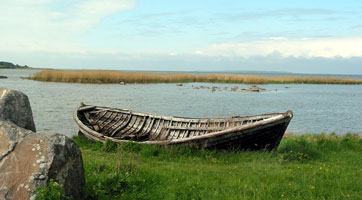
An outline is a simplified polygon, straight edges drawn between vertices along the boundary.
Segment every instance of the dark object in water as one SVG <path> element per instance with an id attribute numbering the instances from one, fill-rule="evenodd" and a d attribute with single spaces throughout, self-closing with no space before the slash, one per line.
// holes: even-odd
<path id="1" fill-rule="evenodd" d="M 108 140 L 119 143 L 124 143 L 132 141 L 144 144 L 169 145 L 190 145 L 198 148 L 213 149 L 230 149 L 259 150 L 263 149 L 272 150 L 277 148 L 290 121 L 293 115 L 292 111 L 288 111 L 284 113 L 275 113 L 243 117 L 237 116 L 230 118 L 191 118 L 164 116 L 144 113 L 128 110 L 82 104 L 74 113 L 74 120 L 80 129 L 79 133 L 91 140 L 96 141 L 104 142 Z"/>
<path id="2" fill-rule="evenodd" d="M 1 75 L 0 74 L 0 79 L 7 79 L 9 77 Z"/>

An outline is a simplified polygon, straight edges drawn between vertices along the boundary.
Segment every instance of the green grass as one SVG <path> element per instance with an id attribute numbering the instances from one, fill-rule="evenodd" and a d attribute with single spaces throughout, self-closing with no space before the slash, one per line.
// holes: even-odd
<path id="1" fill-rule="evenodd" d="M 362 199 L 361 179 L 362 175 L 362 140 L 360 136 L 349 134 L 345 136 L 327 135 L 317 135 L 292 136 L 283 139 L 277 151 L 273 152 L 244 152 L 212 151 L 187 148 L 148 146 L 131 143 L 123 145 L 92 143 L 81 137 L 73 137 L 82 151 L 86 175 L 86 195 L 83 199 L 337 199 Z"/>

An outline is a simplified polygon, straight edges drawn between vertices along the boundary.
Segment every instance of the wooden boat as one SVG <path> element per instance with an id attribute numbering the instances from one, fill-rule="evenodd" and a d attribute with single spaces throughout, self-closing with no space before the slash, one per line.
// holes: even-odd
<path id="1" fill-rule="evenodd" d="M 237 116 L 230 118 L 193 118 L 175 117 L 155 115 L 128 110 L 82 104 L 74 113 L 74 119 L 80 130 L 79 134 L 83 135 L 90 140 L 104 142 L 108 140 L 119 143 L 133 141 L 144 144 L 169 145 L 189 145 L 197 148 L 216 149 L 230 149 L 259 150 L 261 149 L 272 150 L 277 148 L 290 121 L 293 115 L 292 111 L 288 111 L 284 113 L 275 113 L 243 117 Z"/>

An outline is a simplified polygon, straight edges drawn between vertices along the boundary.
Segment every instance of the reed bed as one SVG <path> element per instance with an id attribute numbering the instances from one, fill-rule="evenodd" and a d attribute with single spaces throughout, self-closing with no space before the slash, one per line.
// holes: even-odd
<path id="1" fill-rule="evenodd" d="M 199 82 L 222 83 L 232 83 L 255 84 L 334 84 L 362 84 L 362 80 L 360 79 L 341 78 L 323 77 L 314 77 L 292 76 L 269 77 L 252 75 L 224 74 L 202 74 L 176 73 L 161 73 L 139 72 L 128 72 L 104 70 L 48 70 L 37 73 L 28 79 L 40 81 L 57 82 L 84 83 L 118 83 L 122 82 L 127 83 L 178 83 Z"/>

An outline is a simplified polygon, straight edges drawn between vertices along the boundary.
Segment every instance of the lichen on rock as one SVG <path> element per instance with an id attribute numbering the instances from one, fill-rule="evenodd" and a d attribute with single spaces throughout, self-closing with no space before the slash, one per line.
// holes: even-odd
<path id="1" fill-rule="evenodd" d="M 46 133 L 38 134 L 28 130 L 18 127 L 11 122 L 4 121 L 0 121 L 0 199 L 29 199 L 35 196 L 37 188 L 47 186 L 48 182 L 52 179 L 60 184 L 64 185 L 65 195 L 73 197 L 79 197 L 83 194 L 83 190 L 85 183 L 84 170 L 81 152 L 74 141 L 63 135 L 59 134 Z"/>

